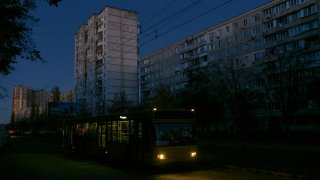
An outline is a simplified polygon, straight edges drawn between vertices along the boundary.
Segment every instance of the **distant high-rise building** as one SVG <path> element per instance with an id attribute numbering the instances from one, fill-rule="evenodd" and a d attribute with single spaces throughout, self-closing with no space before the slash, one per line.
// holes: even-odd
<path id="1" fill-rule="evenodd" d="M 81 26 L 78 31 L 75 38 L 75 51 L 74 70 L 75 82 L 75 94 L 76 102 L 81 104 L 81 109 L 83 113 L 94 115 L 99 115 L 108 113 L 108 109 L 112 104 L 115 98 L 124 92 L 130 104 L 136 104 L 138 100 L 138 76 L 137 72 L 138 56 L 138 20 L 137 13 L 121 9 L 106 7 L 101 12 L 90 17 L 87 24 Z"/>
<path id="2" fill-rule="evenodd" d="M 45 113 L 47 113 L 48 103 L 50 100 L 50 92 L 41 89 L 37 90 L 33 89 L 30 87 L 22 85 L 16 85 L 13 90 L 13 99 L 12 110 L 15 122 L 28 118 L 32 115 L 36 116 Z"/>
<path id="3" fill-rule="evenodd" d="M 28 99 L 30 96 L 31 88 L 23 85 L 16 85 L 13 90 L 13 97 L 12 110 L 14 117 L 14 121 L 16 122 L 20 120 L 21 119 L 29 117 L 30 115 L 28 111 L 27 104 Z"/>
<path id="4" fill-rule="evenodd" d="M 67 90 L 66 90 L 62 92 L 61 93 L 60 98 L 60 102 L 75 102 L 74 91 L 73 89 L 69 89 Z"/>

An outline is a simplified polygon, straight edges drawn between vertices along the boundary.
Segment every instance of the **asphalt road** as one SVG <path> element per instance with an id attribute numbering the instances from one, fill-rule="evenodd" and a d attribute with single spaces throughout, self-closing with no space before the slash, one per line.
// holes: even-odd
<path id="1" fill-rule="evenodd" d="M 124 162 L 114 164 L 111 162 L 99 161 L 99 159 L 89 158 L 76 155 L 64 149 L 61 144 L 56 143 L 55 139 L 39 137 L 27 137 L 19 136 L 14 138 L 14 145 L 0 151 L 0 180 L 28 179 L 32 180 L 43 179 L 47 180 L 54 179 L 75 179 L 79 180 L 86 179 L 122 179 L 162 179 L 160 180 L 183 179 L 190 180 L 197 179 L 204 180 L 208 179 L 227 180 L 231 179 L 240 180 L 248 180 L 252 179 L 267 180 L 277 179 L 281 180 L 286 179 L 297 179 L 293 177 L 276 176 L 272 174 L 259 173 L 248 171 L 195 164 L 183 164 L 152 168 L 134 165 L 129 165 Z"/>

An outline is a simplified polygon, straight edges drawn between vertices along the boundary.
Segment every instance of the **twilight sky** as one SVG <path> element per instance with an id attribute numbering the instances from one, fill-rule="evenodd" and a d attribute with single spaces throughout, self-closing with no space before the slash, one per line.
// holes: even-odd
<path id="1" fill-rule="evenodd" d="M 272 0 L 62 0 L 58 8 L 49 6 L 45 0 L 37 0 L 37 10 L 32 13 L 41 20 L 33 28 L 33 38 L 37 46 L 46 62 L 29 62 L 18 58 L 18 63 L 14 65 L 15 70 L 10 74 L 6 76 L 0 75 L 0 85 L 6 89 L 9 98 L 0 99 L 0 124 L 10 122 L 12 99 L 12 92 L 14 85 L 21 84 L 34 88 L 51 90 L 53 86 L 57 86 L 62 90 L 73 88 L 74 37 L 79 27 L 87 22 L 88 18 L 95 13 L 99 13 L 104 7 L 109 6 L 135 11 L 138 13 L 142 39 L 139 41 L 144 45 L 140 47 L 140 57 L 144 56 L 191 35 L 232 18 L 254 8 L 271 1 Z M 171 18 L 169 22 L 159 23 L 177 12 L 181 12 L 179 16 Z M 208 11 L 210 12 L 190 22 L 190 20 Z M 173 28 L 182 24 L 186 24 L 177 28 Z M 156 31 L 159 37 L 155 38 Z M 150 40 L 147 44 L 144 43 Z M 167 32 L 172 29 L 174 30 Z"/>

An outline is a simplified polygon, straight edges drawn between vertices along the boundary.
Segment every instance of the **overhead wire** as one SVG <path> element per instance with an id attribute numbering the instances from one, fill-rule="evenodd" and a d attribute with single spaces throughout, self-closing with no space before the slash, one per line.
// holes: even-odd
<path id="1" fill-rule="evenodd" d="M 233 1 L 234 0 L 228 0 L 221 4 L 212 8 L 205 12 L 186 21 L 185 21 L 182 23 L 166 31 L 161 34 L 160 34 L 156 37 L 149 40 L 141 44 L 140 46 L 143 46 L 160 37 L 176 29 L 193 21 L 205 15 L 206 15 L 211 12 L 218 9 L 219 8 L 220 8 Z"/>
<path id="2" fill-rule="evenodd" d="M 153 25 L 148 28 L 148 30 L 152 29 L 152 26 L 156 26 L 155 27 L 161 24 L 162 23 L 167 22 L 164 26 L 168 23 L 171 18 L 174 18 L 179 16 L 186 12 L 188 11 L 186 10 L 190 10 L 190 8 L 198 3 L 203 0 L 198 0 L 191 4 L 190 4 L 184 8 L 180 10 L 175 13 L 172 14 L 164 19 Z M 169 3 L 163 8 L 161 9 L 147 20 L 147 24 L 149 20 L 150 23 L 151 21 L 151 20 L 155 18 L 161 12 L 162 12 L 168 8 L 175 3 L 176 0 L 174 0 Z M 126 43 L 137 38 L 137 37 L 133 37 L 135 38 L 128 39 L 126 42 L 122 43 L 117 47 L 115 49 L 120 47 Z M 140 36 L 148 31 L 144 31 L 139 34 Z M 140 40 L 144 38 L 145 37 L 138 37 Z M 133 31 L 129 32 L 132 33 Z M 45 87 L 47 87 L 46 85 Z"/>
<path id="3" fill-rule="evenodd" d="M 212 8 L 205 12 L 199 15 L 187 20 L 180 24 L 168 30 L 149 40 L 141 44 L 140 45 L 139 47 L 141 47 L 166 34 L 167 34 L 172 31 L 195 20 L 217 9 L 222 7 L 231 2 L 232 2 L 232 0 L 228 0 L 221 4 Z M 197 0 L 197 1 L 189 5 L 175 13 L 160 21 L 159 23 L 153 25 L 156 27 L 160 24 L 166 22 L 168 22 L 169 18 L 173 18 L 174 17 L 180 13 L 187 10 L 187 8 L 189 8 L 196 5 L 202 0 Z M 137 40 L 138 38 L 139 37 L 135 36 L 132 38 L 128 38 L 127 41 L 121 43 L 116 47 L 113 49 L 109 49 L 112 51 L 119 51 L 116 49 L 124 45 L 128 42 L 132 40 Z M 135 47 L 125 52 L 127 53 L 131 53 L 132 50 L 136 50 L 138 48 L 136 47 Z M 63 85 L 70 82 L 75 79 L 72 78 L 72 79 L 66 81 L 61 84 Z M 148 29 L 149 30 L 152 28 L 148 28 L 147 30 L 143 31 L 140 34 L 140 35 L 147 32 Z M 106 63 L 107 64 L 112 64 L 110 63 L 116 60 L 112 60 Z M 166 7 L 172 4 L 174 2 L 170 2 Z M 89 72 L 96 70 L 94 69 L 96 68 L 92 68 Z M 135 33 L 134 31 L 130 31 L 129 33 Z M 110 57 L 111 55 L 109 54 L 108 56 Z M 105 63 L 101 64 L 104 65 L 105 65 Z"/>
<path id="4" fill-rule="evenodd" d="M 149 18 L 144 22 L 144 25 L 149 24 L 147 23 L 151 22 L 151 20 L 158 16 L 172 5 L 174 4 L 176 0 L 172 0 L 174 1 L 169 2 L 166 6 L 155 13 Z"/>
<path id="5" fill-rule="evenodd" d="M 175 17 L 181 13 L 184 13 L 184 11 L 189 10 L 190 10 L 191 7 L 196 5 L 197 4 L 201 1 L 203 0 L 198 0 L 194 2 L 174 13 L 165 18 L 160 21 L 155 23 L 149 27 L 144 30 L 141 30 L 141 34 L 144 33 L 148 32 L 149 30 L 154 29 L 154 28 L 159 26 L 163 24 L 162 23 L 166 22 L 171 19 Z"/>
<path id="6" fill-rule="evenodd" d="M 53 87 L 60 83 L 60 82 L 66 80 L 64 79 L 71 77 L 69 76 L 73 76 L 73 68 L 69 68 L 66 72 L 58 76 L 56 76 L 56 77 L 50 84 L 46 83 L 45 86 L 46 89 L 49 85 L 49 87 Z"/>
<path id="7" fill-rule="evenodd" d="M 183 13 L 191 8 L 199 3 L 201 3 L 199 2 L 203 0 L 198 0 L 192 3 L 180 10 L 172 14 L 158 22 L 153 24 L 153 25 L 148 28 L 145 28 L 147 29 L 141 31 L 141 35 L 143 33 L 145 33 L 151 30 L 151 29 L 155 29 L 154 28 L 159 26 L 163 24 L 162 23 L 166 22 L 172 18 L 175 18 L 176 16 L 181 14 L 182 13 Z"/>
<path id="8" fill-rule="evenodd" d="M 197 1 L 191 4 L 168 17 L 166 17 L 163 21 L 162 19 L 159 23 L 162 23 L 170 19 L 171 18 L 172 18 L 178 14 L 180 14 L 181 15 L 183 11 L 184 11 L 188 8 L 192 6 L 198 2 L 202 1 L 201 0 L 197 0 Z M 163 8 L 158 11 L 153 16 L 146 21 L 149 21 L 150 23 L 150 21 L 158 15 L 159 15 L 159 12 L 162 12 L 168 8 L 175 3 L 176 0 L 174 0 L 172 1 Z M 132 40 L 134 40 L 138 38 L 140 38 L 135 36 L 133 38 L 129 38 L 126 42 L 120 43 L 121 44 L 114 49 L 110 51 L 113 51 L 122 46 L 126 43 Z M 144 33 L 146 32 L 141 32 L 140 35 Z M 133 33 L 133 31 L 128 32 L 131 33 Z M 153 26 L 149 27 L 149 30 L 151 27 Z M 156 24 L 157 26 L 158 24 L 158 23 Z M 130 49 L 129 53 L 131 51 Z M 48 85 L 44 86 L 47 87 L 47 86 Z M 109 61 L 108 64 L 110 63 Z M 135 31 L 134 33 L 136 33 Z M 136 49 L 135 47 L 134 49 Z"/>

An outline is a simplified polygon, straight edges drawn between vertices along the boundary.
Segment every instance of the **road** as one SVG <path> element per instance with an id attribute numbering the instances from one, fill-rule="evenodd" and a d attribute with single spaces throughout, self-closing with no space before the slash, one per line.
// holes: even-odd
<path id="1" fill-rule="evenodd" d="M 49 138 L 43 138 L 27 136 L 18 136 L 14 138 L 14 145 L 0 151 L 0 180 L 30 179 L 35 180 L 40 179 L 44 179 L 48 180 L 53 179 L 75 179 L 79 180 L 86 179 L 96 179 L 142 179 L 169 180 L 174 179 L 191 180 L 196 179 L 234 180 L 248 180 L 252 179 L 267 180 L 277 179 L 279 180 L 290 179 L 290 177 L 284 177 L 246 171 L 196 164 L 184 164 L 153 168 L 148 168 L 140 166 L 127 165 L 124 162 L 115 164 L 110 162 L 100 161 L 98 159 L 86 158 L 76 155 L 63 149 L 62 145 L 58 144 L 53 140 Z"/>

